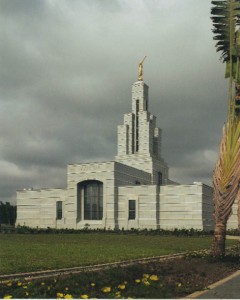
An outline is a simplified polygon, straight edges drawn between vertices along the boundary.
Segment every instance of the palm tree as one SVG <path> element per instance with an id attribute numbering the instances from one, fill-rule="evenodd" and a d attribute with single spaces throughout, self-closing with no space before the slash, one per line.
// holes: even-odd
<path id="1" fill-rule="evenodd" d="M 228 119 L 223 128 L 223 134 L 220 145 L 220 153 L 213 174 L 213 181 L 214 193 L 213 197 L 215 210 L 214 214 L 215 222 L 214 239 L 213 241 L 212 254 L 219 257 L 225 255 L 225 243 L 227 222 L 232 212 L 232 206 L 237 197 L 240 197 L 239 187 L 240 179 L 240 65 L 239 61 L 240 55 L 240 31 L 239 27 L 240 21 L 240 0 L 224 0 L 222 1 L 212 1 L 213 6 L 211 12 L 212 13 L 214 40 L 218 41 L 216 45 L 217 51 L 222 52 L 221 56 L 221 60 L 226 63 L 226 73 L 225 77 L 229 78 L 228 113 Z M 233 85 L 235 85 L 235 91 L 233 94 Z"/>

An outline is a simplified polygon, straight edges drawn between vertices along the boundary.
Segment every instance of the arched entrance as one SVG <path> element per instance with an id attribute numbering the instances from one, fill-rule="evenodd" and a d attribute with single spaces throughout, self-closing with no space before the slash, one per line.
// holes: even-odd
<path id="1" fill-rule="evenodd" d="M 81 220 L 102 220 L 103 216 L 103 184 L 101 181 L 93 180 L 86 180 L 88 181 L 84 181 L 77 184 L 77 188 L 78 210 L 78 219 Z"/>

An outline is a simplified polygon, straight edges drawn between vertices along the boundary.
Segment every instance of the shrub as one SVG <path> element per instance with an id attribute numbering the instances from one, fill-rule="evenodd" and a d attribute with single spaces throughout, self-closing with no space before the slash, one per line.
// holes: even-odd
<path id="1" fill-rule="evenodd" d="M 48 228 L 33 228 L 26 226 L 15 226 L 17 227 L 9 226 L 4 226 L 0 227 L 0 232 L 5 233 L 31 234 L 58 234 L 62 233 L 67 234 L 76 234 L 76 233 L 80 234 L 89 233 L 87 234 L 96 233 L 105 233 L 127 235 L 135 234 L 136 235 L 169 236 L 189 237 L 196 236 L 200 237 L 203 236 L 209 236 L 213 235 L 213 231 L 200 230 L 191 228 L 192 229 L 180 229 L 176 228 L 172 230 L 156 229 L 139 229 L 131 228 L 130 230 L 126 230 L 117 228 L 113 229 L 99 228 L 95 229 L 91 229 L 89 224 L 86 223 L 84 229 L 72 229 L 74 228 L 59 229 L 47 227 Z M 228 234 L 235 235 L 239 234 L 238 230 L 233 230 L 228 232 Z"/>

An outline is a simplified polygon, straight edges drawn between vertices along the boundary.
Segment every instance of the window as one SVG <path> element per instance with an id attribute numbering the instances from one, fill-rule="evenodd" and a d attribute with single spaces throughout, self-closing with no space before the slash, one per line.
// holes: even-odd
<path id="1" fill-rule="evenodd" d="M 61 220 L 62 218 L 62 201 L 57 201 L 56 204 L 56 214 L 57 220 Z"/>
<path id="2" fill-rule="evenodd" d="M 129 200 L 129 220 L 134 220 L 136 217 L 136 200 Z"/>
<path id="3" fill-rule="evenodd" d="M 161 172 L 158 172 L 158 185 L 162 185 L 163 183 L 163 177 Z"/>
<path id="4" fill-rule="evenodd" d="M 138 152 L 139 148 L 139 100 L 136 100 L 136 152 Z"/>
<path id="5" fill-rule="evenodd" d="M 90 180 L 78 184 L 78 199 L 80 200 L 79 211 L 82 207 L 83 212 L 83 216 L 80 210 L 79 215 L 81 215 L 81 219 L 88 220 L 101 220 L 103 217 L 103 183 L 99 181 L 94 180 Z"/>

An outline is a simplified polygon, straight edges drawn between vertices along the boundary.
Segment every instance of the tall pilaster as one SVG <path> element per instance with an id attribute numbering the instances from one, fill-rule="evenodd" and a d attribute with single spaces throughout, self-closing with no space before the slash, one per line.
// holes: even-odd
<path id="1" fill-rule="evenodd" d="M 132 84 L 132 113 L 136 114 L 138 108 L 138 111 L 148 111 L 148 93 L 149 87 L 142 81 L 138 81 Z"/>

